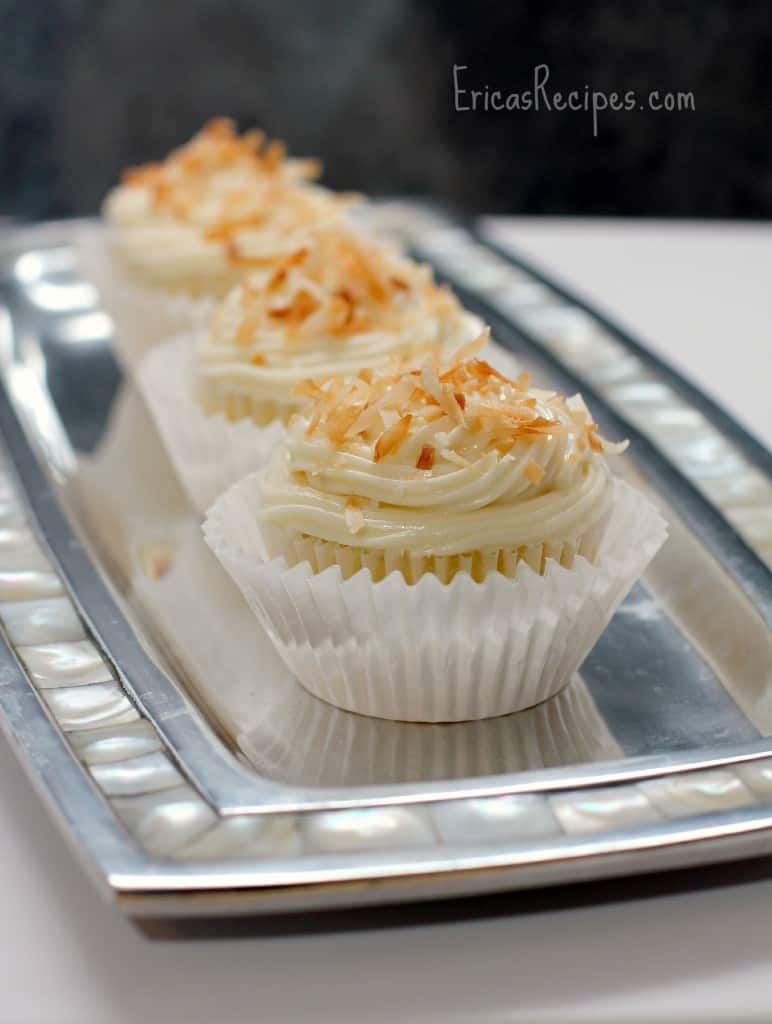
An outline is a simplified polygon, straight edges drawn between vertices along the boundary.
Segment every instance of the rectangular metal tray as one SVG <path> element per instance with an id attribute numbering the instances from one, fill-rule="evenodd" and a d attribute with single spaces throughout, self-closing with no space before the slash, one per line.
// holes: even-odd
<path id="1" fill-rule="evenodd" d="M 657 501 L 669 522 L 670 538 L 567 689 L 555 699 L 519 715 L 477 723 L 424 726 L 375 721 L 338 711 L 314 699 L 290 678 L 232 584 L 202 543 L 199 520 L 186 502 L 141 400 L 112 355 L 112 325 L 95 290 L 78 272 L 78 239 L 94 225 L 78 221 L 3 229 L 0 239 L 0 430 L 6 453 L 0 472 L 0 719 L 29 772 L 93 874 L 120 906 L 135 914 L 228 914 L 435 897 L 556 883 L 758 855 L 772 848 L 772 456 L 716 406 L 624 332 L 522 260 L 498 249 L 472 225 L 426 205 L 392 202 L 372 208 L 372 221 L 432 264 L 538 379 L 567 392 L 582 390 L 606 435 L 633 441 L 621 471 Z"/>

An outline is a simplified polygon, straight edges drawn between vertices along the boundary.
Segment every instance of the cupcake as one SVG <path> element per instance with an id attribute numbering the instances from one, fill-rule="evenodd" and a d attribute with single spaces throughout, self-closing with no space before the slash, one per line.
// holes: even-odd
<path id="1" fill-rule="evenodd" d="M 374 372 L 396 357 L 416 358 L 429 349 L 450 352 L 480 334 L 481 320 L 464 311 L 452 293 L 434 282 L 431 270 L 401 255 L 397 250 L 339 226 L 310 228 L 290 246 L 282 245 L 224 298 L 207 329 L 175 337 L 148 354 L 140 369 L 138 378 L 172 461 L 194 504 L 203 511 L 232 483 L 264 464 L 284 431 L 285 424 L 313 391 L 308 379 Z"/>
<path id="2" fill-rule="evenodd" d="M 433 346 L 447 352 L 480 334 L 481 321 L 463 310 L 451 291 L 434 283 L 431 269 L 400 254 L 397 249 L 350 230 L 337 227 L 312 230 L 293 247 L 287 247 L 237 286 L 218 309 L 198 349 L 196 367 L 198 397 L 206 413 L 220 412 L 233 421 L 249 415 L 258 425 L 277 419 L 285 420 L 304 403 L 303 389 L 297 386 L 309 378 L 355 375 L 359 370 L 378 370 L 396 356 L 409 355 Z"/>
<path id="3" fill-rule="evenodd" d="M 252 130 L 239 137 L 231 120 L 219 119 L 209 122 L 190 142 L 170 154 L 165 160 L 126 171 L 120 184 L 108 194 L 102 211 L 106 228 L 86 237 L 81 249 L 85 272 L 99 288 L 107 308 L 116 321 L 117 345 L 130 363 L 150 345 L 191 324 L 204 324 L 211 315 L 216 301 L 261 261 L 266 252 L 273 254 L 283 246 L 294 247 L 293 238 L 312 224 L 338 221 L 348 200 L 311 183 L 320 170 L 316 161 L 287 159 L 281 143 L 266 143 L 261 133 Z"/>
<path id="4" fill-rule="evenodd" d="M 443 365 L 434 358 L 416 369 L 404 366 L 308 386 L 310 402 L 294 419 L 266 471 L 246 478 L 217 500 L 205 523 L 205 535 L 301 683 L 314 694 L 344 709 L 385 718 L 420 721 L 459 721 L 504 714 L 536 704 L 559 691 L 571 677 L 625 594 L 666 537 L 664 523 L 648 500 L 611 474 L 605 457 L 625 450 L 602 439 L 583 401 L 532 388 L 526 373 L 511 380 L 475 355 L 484 337 Z"/>

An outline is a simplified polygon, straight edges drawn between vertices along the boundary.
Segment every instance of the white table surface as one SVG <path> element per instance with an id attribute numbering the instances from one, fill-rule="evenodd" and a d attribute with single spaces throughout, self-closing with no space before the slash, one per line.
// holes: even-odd
<path id="1" fill-rule="evenodd" d="M 186 941 L 157 928 L 152 937 L 102 902 L 35 797 L 9 747 L 0 742 L 0 860 L 3 882 L 0 916 L 0 1022 L 187 1022 L 385 1021 L 556 1022 L 744 1021 L 772 1019 L 772 866 L 723 867 L 674 879 L 623 881 L 527 896 L 512 895 L 377 913 L 365 911 L 329 922 L 243 924 L 225 939 L 202 930 Z M 772 404 L 770 400 L 772 228 L 764 226 L 515 219 L 499 223 L 527 254 L 584 291 L 709 389 L 762 438 L 772 444 Z"/>

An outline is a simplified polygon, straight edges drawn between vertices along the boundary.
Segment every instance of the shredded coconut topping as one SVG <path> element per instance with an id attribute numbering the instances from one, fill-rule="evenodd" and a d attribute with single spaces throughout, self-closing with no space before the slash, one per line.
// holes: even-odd
<path id="1" fill-rule="evenodd" d="M 395 249 L 338 226 L 326 226 L 311 231 L 295 247 L 251 260 L 258 269 L 244 281 L 219 311 L 212 326 L 212 338 L 243 348 L 245 359 L 250 348 L 263 342 L 270 351 L 278 330 L 286 343 L 301 342 L 327 337 L 345 338 L 374 331 L 397 332 L 428 316 L 448 316 L 461 312 L 457 299 L 449 290 L 434 283 L 431 269 L 401 256 Z"/>
<path id="2" fill-rule="evenodd" d="M 253 129 L 239 136 L 231 119 L 218 118 L 208 122 L 188 143 L 173 151 L 163 160 L 128 169 L 122 175 L 122 186 L 129 188 L 141 188 L 149 191 L 155 213 L 199 227 L 206 241 L 221 244 L 229 261 L 238 266 L 256 265 L 254 256 L 242 247 L 241 238 L 269 226 L 280 209 L 285 222 L 289 216 L 298 225 L 315 223 L 349 204 L 353 197 L 345 194 L 333 195 L 308 185 L 320 175 L 319 161 L 287 158 L 284 145 L 277 141 L 267 141 L 262 132 Z"/>
<path id="3" fill-rule="evenodd" d="M 323 382 L 305 381 L 297 390 L 311 400 L 305 412 L 305 437 L 324 436 L 336 449 L 361 451 L 365 443 L 374 463 L 396 454 L 412 432 L 419 433 L 430 423 L 445 417 L 448 431 L 463 426 L 466 435 L 480 435 L 481 449 L 505 456 L 519 440 L 551 436 L 572 436 L 578 450 L 617 455 L 625 450 L 628 443 L 610 444 L 602 439 L 580 395 L 565 399 L 555 393 L 531 388 L 527 372 L 512 381 L 476 355 L 487 344 L 489 331 L 460 348 L 446 364 L 441 364 L 438 352 L 429 352 L 418 364 L 399 359 L 383 374 L 361 373 L 354 379 L 332 378 Z M 416 469 L 432 471 L 437 458 L 461 466 L 469 465 L 469 459 L 449 447 L 422 445 L 415 462 Z M 528 460 L 523 467 L 523 475 L 535 485 L 541 481 L 545 471 L 539 463 Z M 442 438 L 443 424 L 436 422 L 434 439 Z"/>

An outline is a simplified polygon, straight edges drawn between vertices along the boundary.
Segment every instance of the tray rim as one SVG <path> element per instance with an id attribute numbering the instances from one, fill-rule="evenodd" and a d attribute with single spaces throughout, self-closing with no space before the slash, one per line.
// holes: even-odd
<path id="1" fill-rule="evenodd" d="M 361 903 L 390 897 L 372 887 L 376 879 L 402 881 L 409 897 L 418 898 L 428 892 L 426 881 L 442 874 L 446 890 L 458 888 L 460 878 L 485 877 L 490 888 L 566 881 L 566 876 L 545 868 L 588 861 L 603 874 L 612 873 L 614 858 L 623 857 L 618 873 L 647 870 L 663 860 L 663 850 L 677 853 L 684 863 L 714 847 L 718 858 L 766 852 L 772 839 L 772 809 L 763 801 L 751 809 L 712 813 L 649 827 L 584 838 L 513 849 L 511 840 L 499 848 L 489 845 L 483 853 L 455 848 L 427 858 L 425 852 L 407 856 L 404 850 L 384 859 L 383 851 L 356 854 L 333 857 L 305 857 L 302 874 L 296 864 L 279 872 L 269 859 L 253 866 L 213 858 L 202 866 L 186 865 L 149 854 L 129 839 L 108 810 L 109 804 L 69 751 L 60 729 L 11 647 L 4 629 L 0 663 L 12 678 L 0 696 L 5 712 L 3 728 L 18 743 L 27 739 L 29 721 L 45 740 L 47 755 L 72 787 L 72 793 L 62 792 L 62 787 L 27 754 L 22 758 L 69 831 L 83 832 L 76 822 L 87 803 L 92 841 L 84 842 L 90 859 L 106 888 L 132 906 L 167 914 L 173 904 L 162 894 L 253 889 L 256 899 L 248 901 L 250 910 L 290 906 L 289 891 L 300 884 L 307 898 L 314 887 L 324 884 L 326 895 L 338 905 L 344 897 L 339 887 L 369 881 L 366 891 L 357 885 L 349 897 Z M 726 752 L 686 751 L 678 755 L 652 755 L 578 770 L 554 769 L 518 776 L 493 776 L 483 781 L 359 787 L 344 798 L 315 801 L 319 809 L 305 814 L 375 806 L 411 806 L 500 795 L 551 792 L 618 785 L 635 780 L 696 772 L 768 758 L 772 753 L 772 740 L 763 740 Z M 3 384 L 0 396 L 0 426 L 33 516 L 33 528 L 59 567 L 79 613 L 105 651 L 101 629 L 80 600 L 83 585 L 61 549 L 70 527 L 57 503 L 51 500 L 51 487 L 32 452 Z M 227 805 L 188 771 L 188 777 L 222 816 L 289 813 L 296 807 L 291 802 Z M 31 233 L 49 235 L 82 222 L 62 221 L 2 231 L 20 242 Z M 595 309 L 505 252 L 502 257 L 541 280 L 598 319 Z M 128 669 L 118 663 L 118 676 L 138 707 L 144 704 Z M 28 723 L 13 717 L 8 698 L 26 706 Z M 671 370 L 669 374 L 712 407 L 713 403 Z M 727 413 L 722 415 L 741 436 L 760 447 Z M 752 552 L 718 513 L 721 523 L 748 553 Z M 207 905 L 196 898 L 196 912 L 204 912 Z M 30 695 L 37 701 L 37 715 L 31 713 Z M 604 318 L 604 324 L 625 339 L 614 325 Z M 218 898 L 213 905 L 217 913 L 224 906 Z M 395 898 L 407 898 L 402 886 Z M 72 549 L 82 562 L 85 553 Z M 252 789 L 255 777 L 247 773 Z"/>

